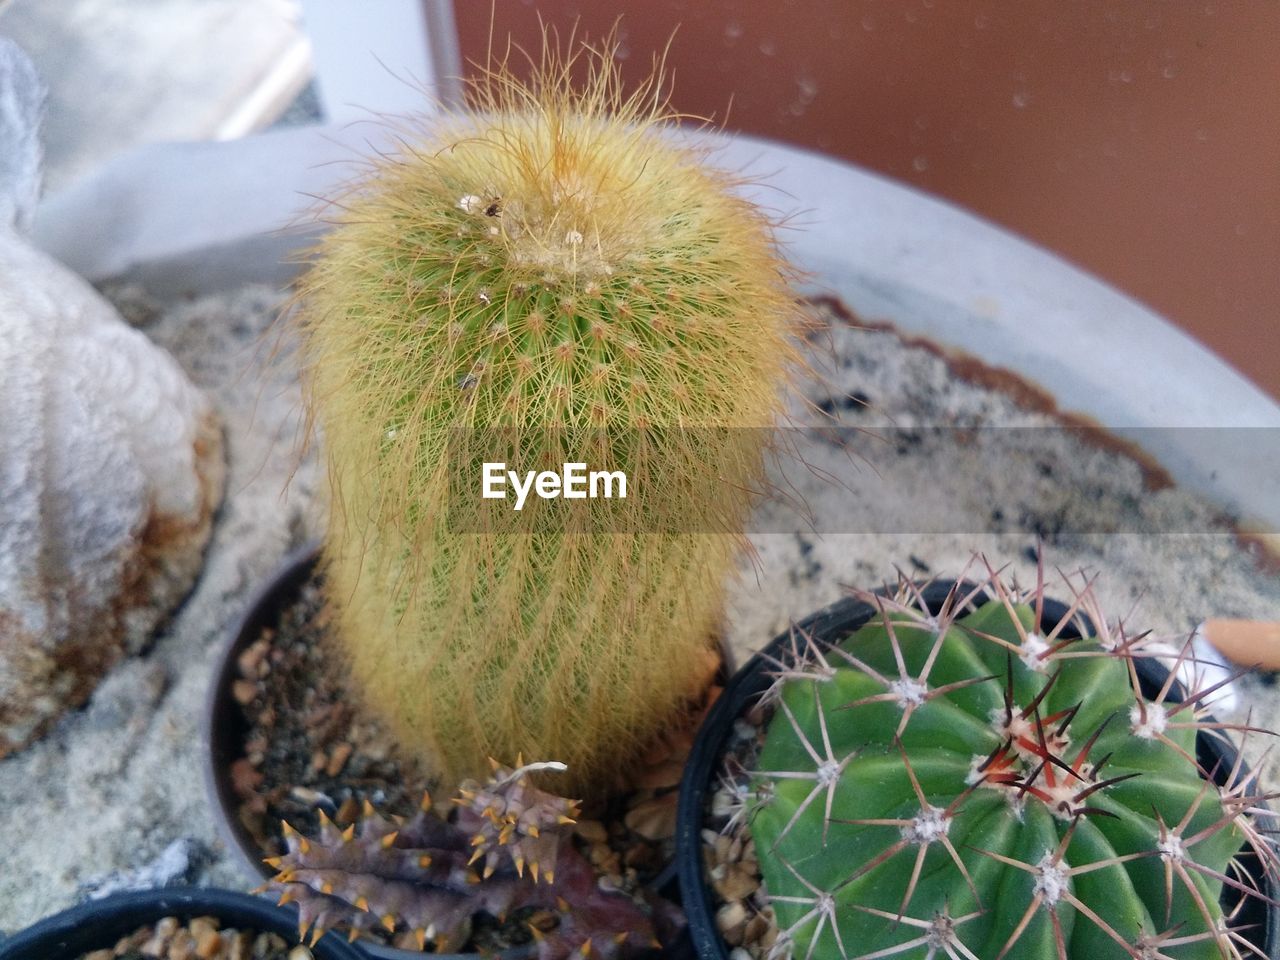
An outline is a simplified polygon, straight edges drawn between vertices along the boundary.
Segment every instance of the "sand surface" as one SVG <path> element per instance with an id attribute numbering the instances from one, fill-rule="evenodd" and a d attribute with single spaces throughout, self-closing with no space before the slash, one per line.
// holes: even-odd
<path id="1" fill-rule="evenodd" d="M 795 619 L 838 598 L 846 584 L 873 586 L 895 578 L 895 565 L 917 576 L 956 574 L 979 551 L 1029 582 L 1039 541 L 1050 567 L 1101 574 L 1097 588 L 1116 616 L 1178 638 L 1207 616 L 1280 617 L 1280 578 L 1263 570 L 1206 503 L 1175 489 L 1152 490 L 1134 460 L 1094 448 L 1001 393 L 958 380 L 933 352 L 905 345 L 892 333 L 856 329 L 829 313 L 808 349 L 814 372 L 796 396 L 796 425 L 783 435 L 798 456 L 777 469 L 774 479 L 787 494 L 763 505 L 725 614 L 727 637 L 740 660 Z M 255 885 L 235 868 L 218 841 L 201 777 L 200 716 L 213 663 L 228 626 L 287 552 L 319 533 L 316 464 L 298 454 L 299 406 L 290 356 L 260 339 L 283 297 L 266 287 L 164 307 L 134 287 L 111 291 L 129 318 L 165 347 L 210 395 L 224 420 L 230 454 L 229 495 L 217 522 L 204 573 L 188 602 L 146 653 L 112 670 L 86 708 L 65 718 L 45 741 L 0 763 L 0 930 L 13 931 L 104 889 L 174 880 L 246 889 Z M 1268 676 L 1242 679 L 1237 714 L 1269 729 L 1280 727 L 1280 694 Z M 812 528 L 807 531 L 787 501 L 807 503 Z M 872 431 L 832 433 L 833 423 Z"/>

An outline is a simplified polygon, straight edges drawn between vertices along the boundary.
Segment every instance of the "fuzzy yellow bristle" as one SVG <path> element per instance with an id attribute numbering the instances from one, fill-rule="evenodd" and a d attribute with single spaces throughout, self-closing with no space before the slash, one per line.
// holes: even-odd
<path id="1" fill-rule="evenodd" d="M 381 917 L 381 925 L 389 932 L 394 932 L 396 925 L 396 919 L 394 915 L 388 912 Z"/>
<path id="2" fill-rule="evenodd" d="M 380 841 L 380 845 L 385 849 L 390 849 L 394 844 L 399 836 L 398 831 L 394 831 L 383 836 Z"/>
<path id="3" fill-rule="evenodd" d="M 427 854 L 421 854 L 418 858 L 417 862 L 419 867 L 420 868 L 424 869 L 430 866 L 433 861 L 431 855 Z"/>
<path id="4" fill-rule="evenodd" d="M 533 82 L 521 83 L 499 65 L 473 87 L 469 111 L 447 112 L 417 130 L 410 124 L 323 213 L 330 224 L 299 287 L 297 312 L 311 421 L 322 427 L 332 481 L 325 567 L 343 646 L 364 703 L 448 788 L 508 756 L 554 758 L 569 764 L 556 786 L 600 791 L 702 688 L 725 585 L 737 556 L 794 354 L 797 312 L 770 218 L 741 197 L 741 178 L 707 165 L 704 150 L 670 136 L 675 119 L 661 72 L 627 91 L 609 42 L 547 54 Z M 577 460 L 628 474 L 627 500 L 607 501 L 544 501 L 525 515 L 551 524 L 529 531 L 494 529 L 496 501 L 481 498 L 478 468 L 497 449 L 512 450 L 510 468 L 521 471 Z"/>

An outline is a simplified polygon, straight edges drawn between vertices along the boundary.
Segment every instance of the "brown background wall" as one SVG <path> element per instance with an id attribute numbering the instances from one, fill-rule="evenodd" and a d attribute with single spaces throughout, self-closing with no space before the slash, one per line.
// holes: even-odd
<path id="1" fill-rule="evenodd" d="M 1138 298 L 1200 338 L 1273 395 L 1280 396 L 1280 4 L 1272 0 L 637 0 L 630 3 L 572 0 L 494 0 L 494 35 L 536 49 L 541 19 L 565 32 L 577 20 L 589 36 L 600 37 L 620 15 L 624 74 L 639 78 L 678 25 L 668 62 L 675 70 L 675 106 L 686 112 L 726 119 L 730 128 L 817 148 L 945 197 L 1058 252 Z M 456 2 L 464 58 L 483 60 L 490 29 L 490 4 L 479 0 Z"/>

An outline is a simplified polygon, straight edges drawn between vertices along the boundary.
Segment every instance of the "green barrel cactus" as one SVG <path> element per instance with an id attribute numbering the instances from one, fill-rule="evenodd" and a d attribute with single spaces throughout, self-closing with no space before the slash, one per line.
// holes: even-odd
<path id="1" fill-rule="evenodd" d="M 777 949 L 804 958 L 1134 958 L 1138 959 L 1236 957 L 1257 953 L 1225 919 L 1219 898 L 1226 885 L 1248 897 L 1266 898 L 1234 861 L 1249 840 L 1271 874 L 1278 858 L 1251 817 L 1256 783 L 1240 770 L 1204 771 L 1196 761 L 1197 731 L 1224 727 L 1206 719 L 1204 705 L 1215 687 L 1204 687 L 1175 703 L 1167 683 L 1152 700 L 1141 695 L 1135 664 L 1153 652 L 1149 638 L 1106 625 L 1089 582 L 1077 586 L 1064 617 L 1044 624 L 1042 586 L 1022 596 L 994 575 L 975 592 L 953 588 L 940 613 L 929 615 L 916 588 L 904 582 L 895 597 L 859 595 L 877 611 L 868 623 L 834 647 L 798 638 L 798 660 L 782 668 L 770 693 L 777 702 L 748 792 L 749 827 L 780 930 Z M 1074 627 L 1092 622 L 1094 635 L 1080 636 Z M 1190 663 L 1189 645 L 1178 659 Z"/>
<path id="2" fill-rule="evenodd" d="M 675 133 L 660 76 L 624 95 L 608 46 L 563 57 L 549 52 L 530 86 L 497 69 L 472 90 L 470 109 L 404 132 L 321 215 L 331 224 L 299 286 L 297 313 L 312 419 L 321 429 L 331 477 L 332 511 L 323 555 L 356 693 L 448 785 L 483 772 L 490 755 L 511 764 L 519 753 L 568 763 L 570 790 L 599 793 L 707 682 L 724 581 L 732 571 L 792 359 L 798 314 L 769 216 L 739 196 L 737 177 L 709 166 L 704 152 Z M 627 500 L 530 501 L 514 525 L 511 501 L 482 500 L 482 463 L 501 462 L 522 474 L 575 462 L 628 476 Z"/>

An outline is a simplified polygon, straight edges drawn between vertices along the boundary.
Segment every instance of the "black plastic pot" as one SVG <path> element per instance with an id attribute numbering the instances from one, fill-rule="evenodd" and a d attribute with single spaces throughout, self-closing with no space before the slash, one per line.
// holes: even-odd
<path id="1" fill-rule="evenodd" d="M 236 816 L 237 797 L 230 780 L 231 765 L 243 756 L 246 728 L 243 710 L 230 692 L 237 677 L 237 657 L 261 636 L 262 629 L 276 625 L 314 573 L 319 557 L 319 545 L 313 543 L 291 554 L 246 609 L 244 616 L 229 630 L 206 701 L 202 725 L 204 741 L 204 780 L 219 832 L 231 854 L 248 877 L 258 884 L 274 874 L 263 861 L 263 852 Z M 420 960 L 425 955 L 361 941 L 360 946 L 365 955 L 381 960 Z M 655 879 L 652 889 L 673 902 L 680 902 L 674 862 Z M 670 960 L 693 957 L 686 934 L 664 952 Z M 533 954 L 533 946 L 520 946 L 498 953 L 497 960 L 524 960 Z M 479 954 L 430 954 L 437 960 L 476 960 Z"/>
<path id="2" fill-rule="evenodd" d="M 278 907 L 265 899 L 224 890 L 200 888 L 171 888 L 162 890 L 122 894 L 87 903 L 48 918 L 28 929 L 0 942 L 0 960 L 75 960 L 86 952 L 110 948 L 121 938 L 141 927 L 171 915 L 184 920 L 205 916 L 215 917 L 225 927 L 277 934 L 292 944 L 298 937 L 296 911 Z M 315 960 L 367 960 L 363 954 L 336 934 L 328 933 L 312 949 Z"/>
<path id="3" fill-rule="evenodd" d="M 243 710 L 231 694 L 231 686 L 238 677 L 237 662 L 240 653 L 259 638 L 264 628 L 274 627 L 314 574 L 319 558 L 319 543 L 311 543 L 286 557 L 278 571 L 255 596 L 240 619 L 228 633 L 206 701 L 202 727 L 204 742 L 204 778 L 219 833 L 232 857 L 252 881 L 258 884 L 274 875 L 263 861 L 263 852 L 235 814 L 238 800 L 230 779 L 232 764 L 243 757 L 246 726 Z M 361 956 L 385 960 L 420 960 L 425 954 L 397 949 L 374 943 L 360 942 Z M 523 960 L 533 954 L 530 947 L 516 947 L 497 955 L 500 960 Z M 431 954 L 439 960 L 475 960 L 477 954 Z"/>
<path id="4" fill-rule="evenodd" d="M 777 637 L 734 675 L 703 723 L 687 763 L 680 790 L 676 837 L 678 878 L 693 947 L 700 960 L 728 960 L 729 950 L 716 928 L 714 894 L 704 875 L 701 833 L 723 752 L 730 739 L 734 723 L 770 685 L 778 661 L 789 661 L 790 631 Z M 837 643 L 868 622 L 876 611 L 866 603 L 848 597 L 818 611 L 796 625 L 819 642 Z M 1280 908 L 1254 897 L 1242 907 L 1235 926 L 1267 957 L 1280 958 Z M 1237 761 L 1237 751 L 1222 739 L 1200 732 L 1196 745 L 1197 758 L 1203 769 L 1212 770 L 1224 781 Z M 1134 661 L 1144 695 L 1156 697 L 1169 673 L 1156 659 L 1144 658 Z M 1280 901 L 1280 884 L 1265 874 L 1254 853 L 1246 849 L 1241 858 L 1257 886 L 1273 901 Z M 952 581 L 937 581 L 922 589 L 925 603 L 936 615 L 950 591 Z M 1067 605 L 1046 598 L 1041 620 L 1049 629 L 1068 613 Z M 1224 888 L 1223 908 L 1232 909 L 1240 900 L 1239 892 Z M 1181 687 L 1175 683 L 1165 701 L 1172 703 L 1181 701 Z M 1080 630 L 1092 632 L 1092 623 L 1081 613 L 1075 618 Z M 1063 638 L 1082 635 L 1072 625 L 1060 634 Z"/>

